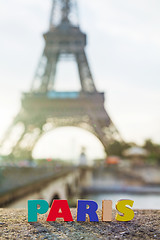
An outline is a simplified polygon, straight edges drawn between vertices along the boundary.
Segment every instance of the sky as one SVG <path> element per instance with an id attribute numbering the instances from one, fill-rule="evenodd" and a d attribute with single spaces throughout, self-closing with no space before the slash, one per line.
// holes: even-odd
<path id="1" fill-rule="evenodd" d="M 78 1 L 81 29 L 88 34 L 88 45 L 86 50 L 91 69 L 97 89 L 106 93 L 106 99 L 105 106 L 107 111 L 120 132 L 125 141 L 133 141 L 142 144 L 145 138 L 150 138 L 156 142 L 160 143 L 160 69 L 159 65 L 160 61 L 160 0 L 84 0 Z M 0 0 L 0 108 L 1 112 L 0 125 L 0 139 L 20 108 L 21 92 L 29 91 L 38 61 L 44 47 L 44 43 L 42 34 L 48 30 L 51 0 Z M 58 90 L 79 90 L 78 76 L 74 63 L 67 63 L 65 67 L 61 62 L 58 66 L 56 86 Z M 76 136 L 75 129 L 66 130 L 66 134 L 63 138 L 67 138 L 69 143 L 73 142 L 73 138 L 78 138 L 82 134 L 81 138 L 88 136 L 92 145 L 95 140 L 94 137 L 78 131 Z M 102 148 L 97 140 L 97 152 L 102 156 Z M 53 133 L 51 139 L 61 132 Z M 88 153 L 96 154 L 91 149 Z M 57 155 L 60 148 L 57 145 Z M 66 73 L 69 79 L 66 82 Z"/>

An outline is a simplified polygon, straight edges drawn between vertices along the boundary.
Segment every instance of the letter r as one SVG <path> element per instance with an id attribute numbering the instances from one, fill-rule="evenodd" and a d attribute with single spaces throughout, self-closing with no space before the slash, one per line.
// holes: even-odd
<path id="1" fill-rule="evenodd" d="M 99 220 L 96 212 L 98 208 L 98 204 L 94 201 L 88 200 L 78 200 L 77 213 L 77 221 L 85 221 L 86 219 L 86 214 L 88 214 L 91 222 L 99 222 Z M 89 208 L 86 207 L 88 206 Z"/>

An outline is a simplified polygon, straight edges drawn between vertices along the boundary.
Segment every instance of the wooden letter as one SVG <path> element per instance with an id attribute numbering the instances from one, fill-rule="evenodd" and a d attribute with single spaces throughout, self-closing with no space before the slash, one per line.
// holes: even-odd
<path id="1" fill-rule="evenodd" d="M 125 205 L 129 205 L 131 208 L 133 205 L 134 201 L 130 200 L 119 200 L 116 204 L 116 208 L 120 214 L 117 214 L 115 219 L 118 221 L 131 221 L 134 217 L 134 211 Z"/>
<path id="2" fill-rule="evenodd" d="M 43 214 L 47 212 L 49 208 L 49 205 L 47 201 L 43 200 L 28 200 L 28 222 L 37 222 L 37 214 L 40 213 L 38 214 Z M 38 205 L 40 206 L 38 209 Z"/>
<path id="3" fill-rule="evenodd" d="M 99 222 L 98 216 L 96 212 L 98 208 L 98 206 L 96 202 L 95 201 L 87 200 L 78 200 L 77 213 L 77 221 L 84 221 L 85 223 L 86 219 L 86 215 L 88 215 L 90 220 L 90 222 Z"/>
<path id="4" fill-rule="evenodd" d="M 65 222 L 66 221 L 73 221 L 73 220 L 70 209 L 69 210 L 69 206 L 67 200 L 54 200 L 51 207 L 49 214 L 46 221 L 56 221 L 57 218 L 63 218 Z"/>
<path id="5" fill-rule="evenodd" d="M 104 221 L 108 222 L 112 221 L 112 201 L 110 200 L 103 200 L 102 203 L 102 221 Z"/>

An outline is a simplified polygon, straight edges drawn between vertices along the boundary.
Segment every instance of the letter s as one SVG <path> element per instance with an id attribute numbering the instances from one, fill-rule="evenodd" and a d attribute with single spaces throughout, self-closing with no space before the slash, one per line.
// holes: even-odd
<path id="1" fill-rule="evenodd" d="M 118 212 L 123 214 L 124 215 L 119 215 L 117 212 L 115 220 L 116 219 L 118 221 L 131 221 L 134 217 L 134 211 L 125 205 L 128 205 L 132 207 L 134 202 L 135 201 L 125 199 L 123 200 L 124 199 L 120 200 L 116 203 L 116 208 Z"/>

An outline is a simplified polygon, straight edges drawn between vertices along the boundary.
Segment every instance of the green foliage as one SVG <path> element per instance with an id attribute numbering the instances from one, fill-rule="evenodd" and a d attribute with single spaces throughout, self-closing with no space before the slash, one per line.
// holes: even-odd
<path id="1" fill-rule="evenodd" d="M 134 145 L 136 144 L 132 143 L 128 143 L 116 141 L 113 142 L 113 143 L 108 146 L 107 150 L 107 154 L 110 155 L 114 155 L 122 157 L 123 153 L 123 151 L 127 149 L 128 148 L 129 148 Z"/>
<path id="2" fill-rule="evenodd" d="M 160 144 L 158 144 L 154 143 L 151 139 L 148 139 L 144 142 L 143 147 L 146 151 L 147 150 L 149 155 L 148 156 L 149 161 L 158 161 L 160 164 Z M 109 145 L 106 151 L 108 155 L 114 155 L 122 157 L 123 155 L 123 151 L 131 147 L 136 146 L 136 144 L 134 143 L 128 143 L 116 141 Z"/>
<path id="3" fill-rule="evenodd" d="M 160 144 L 157 144 L 153 142 L 152 141 L 151 139 L 147 139 L 144 144 L 143 147 L 143 148 L 147 150 L 149 154 L 148 158 L 150 159 L 154 159 L 159 161 L 160 163 Z"/>

